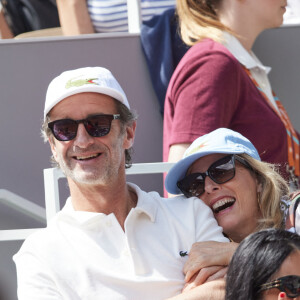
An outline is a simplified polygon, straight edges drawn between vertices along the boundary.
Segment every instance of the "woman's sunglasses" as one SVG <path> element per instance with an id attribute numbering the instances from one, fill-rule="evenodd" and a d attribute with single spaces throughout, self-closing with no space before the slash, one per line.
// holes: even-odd
<path id="1" fill-rule="evenodd" d="M 85 119 L 80 120 L 64 119 L 56 120 L 48 123 L 48 126 L 52 132 L 55 138 L 60 141 L 69 141 L 75 138 L 77 134 L 78 126 L 81 123 L 83 123 L 86 130 L 90 136 L 95 137 L 102 137 L 108 134 L 110 131 L 112 120 L 116 119 L 120 119 L 120 115 L 116 114 L 110 115 L 103 114 L 91 116 Z"/>
<path id="2" fill-rule="evenodd" d="M 199 197 L 204 193 L 205 189 L 205 179 L 207 176 L 212 180 L 218 184 L 224 183 L 234 178 L 235 174 L 235 159 L 242 164 L 247 168 L 252 169 L 248 162 L 236 155 L 228 155 L 218 160 L 211 165 L 205 173 L 193 173 L 187 176 L 181 180 L 176 183 L 181 192 L 187 197 Z"/>
<path id="3" fill-rule="evenodd" d="M 288 276 L 281 277 L 271 282 L 266 283 L 261 285 L 260 288 L 259 292 L 270 289 L 275 288 L 279 289 L 281 292 L 285 292 L 288 298 L 295 298 L 300 296 L 300 276 L 292 275 L 290 275 Z"/>

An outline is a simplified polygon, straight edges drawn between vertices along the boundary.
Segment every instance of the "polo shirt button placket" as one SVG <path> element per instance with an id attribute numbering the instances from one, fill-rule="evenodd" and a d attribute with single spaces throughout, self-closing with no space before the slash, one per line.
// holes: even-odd
<path id="1" fill-rule="evenodd" d="M 127 248 L 122 251 L 122 256 L 129 257 L 130 257 L 130 253 L 128 249 Z"/>

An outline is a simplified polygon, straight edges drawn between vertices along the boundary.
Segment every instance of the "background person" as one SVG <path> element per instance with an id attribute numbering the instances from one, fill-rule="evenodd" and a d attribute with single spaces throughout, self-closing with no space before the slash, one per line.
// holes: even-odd
<path id="1" fill-rule="evenodd" d="M 243 240 L 237 249 L 230 263 L 226 279 L 226 300 L 233 300 L 240 299 L 255 300 L 300 299 L 300 236 L 296 234 L 282 230 L 270 229 L 254 233 Z"/>
<path id="2" fill-rule="evenodd" d="M 0 31 L 2 38 L 6 39 L 8 38 L 12 38 L 24 33 L 46 29 L 47 29 L 53 32 L 50 28 L 56 28 L 60 26 L 58 13 L 56 4 L 55 0 L 45 0 L 41 1 L 29 0 L 30 1 L 12 0 L 8 1 L 4 0 L 0 0 Z"/>
<path id="3" fill-rule="evenodd" d="M 127 0 L 114 1 L 112 0 L 56 0 L 58 8 L 61 26 L 65 35 L 74 35 L 101 32 L 121 32 L 128 31 Z M 148 20 L 155 15 L 159 14 L 169 8 L 173 8 L 175 5 L 175 0 L 168 0 L 164 1 L 160 0 L 141 0 L 141 4 L 142 20 L 144 21 Z"/>
<path id="4" fill-rule="evenodd" d="M 163 199 L 155 192 L 146 193 L 135 185 L 126 182 L 125 169 L 131 162 L 130 150 L 134 141 L 136 125 L 136 116 L 130 107 L 124 92 L 109 70 L 98 67 L 67 71 L 52 80 L 48 88 L 45 105 L 43 131 L 45 140 L 49 142 L 54 159 L 66 176 L 71 194 L 64 207 L 52 220 L 47 227 L 33 234 L 25 241 L 20 250 L 14 257 L 17 269 L 18 285 L 18 296 L 20 300 L 62 299 L 66 300 L 87 299 L 164 299 L 180 294 L 184 285 L 183 266 L 187 258 L 179 253 L 189 251 L 194 242 L 204 240 L 228 241 L 223 235 L 209 208 L 196 198 L 186 199 L 182 197 L 170 201 Z M 187 293 L 183 299 L 216 299 L 219 287 L 225 287 L 225 282 L 207 283 L 214 295 L 209 294 L 205 285 L 199 286 L 199 290 L 195 289 L 197 298 L 189 298 Z"/>
<path id="5" fill-rule="evenodd" d="M 177 8 L 181 30 L 181 35 L 185 43 L 192 46 L 176 68 L 169 85 L 165 101 L 164 122 L 163 151 L 164 161 L 176 162 L 181 158 L 184 152 L 195 139 L 222 126 L 239 132 L 251 140 L 257 149 L 263 161 L 279 164 L 281 174 L 290 181 L 294 188 L 298 188 L 298 179 L 300 172 L 299 149 L 299 135 L 292 126 L 287 114 L 278 99 L 273 93 L 268 78 L 270 68 L 263 65 L 251 50 L 254 43 L 259 34 L 266 29 L 281 26 L 286 5 L 286 0 L 245 0 L 241 1 L 231 0 L 177 0 Z"/>
<path id="6" fill-rule="evenodd" d="M 299 206 L 300 200 L 300 192 L 299 190 L 291 194 L 291 201 L 288 213 L 286 224 L 286 229 L 290 231 L 298 233 L 300 236 L 300 204 Z"/>
<path id="7" fill-rule="evenodd" d="M 182 41 L 178 33 L 178 21 L 175 12 L 175 0 L 139 0 L 141 7 L 141 14 L 142 20 L 140 37 L 143 53 L 145 57 L 150 75 L 152 85 L 160 105 L 160 110 L 163 115 L 165 95 L 172 74 L 175 68 L 187 49 L 186 45 Z M 97 33 L 128 32 L 128 23 L 127 0 L 57 0 L 57 3 L 62 30 L 64 35 L 73 35 Z"/>
<path id="8" fill-rule="evenodd" d="M 240 242 L 250 234 L 258 230 L 266 228 L 285 228 L 285 223 L 289 202 L 286 196 L 290 194 L 288 186 L 284 180 L 274 169 L 274 165 L 262 162 L 255 147 L 249 140 L 239 133 L 226 128 L 220 128 L 196 139 L 186 151 L 182 159 L 173 166 L 166 176 L 165 185 L 166 190 L 172 194 L 183 194 L 187 197 L 199 197 L 206 205 L 210 207 L 218 223 L 223 229 L 224 234 L 233 242 L 225 244 L 210 242 L 196 243 L 192 248 L 189 254 L 189 258 L 184 269 L 187 283 L 201 269 L 195 281 L 196 284 L 202 283 L 207 276 L 208 269 L 212 266 L 228 266 L 234 251 Z M 189 284 L 189 288 L 194 286 Z"/>
<path id="9" fill-rule="evenodd" d="M 3 9 L 1 2 L 0 3 L 0 38 L 3 39 L 9 39 L 14 37 L 13 33 L 11 31 L 5 19 Z"/>

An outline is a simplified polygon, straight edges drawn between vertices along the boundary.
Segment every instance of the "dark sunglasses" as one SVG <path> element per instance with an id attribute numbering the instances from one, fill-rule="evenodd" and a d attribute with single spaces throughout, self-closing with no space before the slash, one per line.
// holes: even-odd
<path id="1" fill-rule="evenodd" d="M 201 196 L 205 190 L 205 179 L 207 176 L 211 179 L 218 184 L 224 183 L 234 178 L 235 174 L 235 159 L 242 164 L 247 168 L 252 169 L 248 162 L 236 155 L 228 155 L 218 160 L 211 165 L 205 173 L 193 173 L 185 177 L 181 180 L 176 183 L 181 192 L 187 197 L 193 197 L 191 196 L 197 197 Z"/>
<path id="2" fill-rule="evenodd" d="M 300 276 L 292 275 L 290 275 L 288 276 L 281 277 L 271 282 L 266 283 L 261 285 L 260 288 L 259 292 L 270 289 L 275 288 L 279 289 L 281 292 L 285 292 L 288 298 L 295 298 L 300 296 Z"/>
<path id="3" fill-rule="evenodd" d="M 48 126 L 52 132 L 55 138 L 60 141 L 69 141 L 75 138 L 77 134 L 78 126 L 81 123 L 83 123 L 86 130 L 90 136 L 95 137 L 102 137 L 108 134 L 110 131 L 112 120 L 116 119 L 120 119 L 120 115 L 116 114 L 110 115 L 103 114 L 91 116 L 85 119 L 80 120 L 64 119 L 56 120 L 48 123 Z"/>

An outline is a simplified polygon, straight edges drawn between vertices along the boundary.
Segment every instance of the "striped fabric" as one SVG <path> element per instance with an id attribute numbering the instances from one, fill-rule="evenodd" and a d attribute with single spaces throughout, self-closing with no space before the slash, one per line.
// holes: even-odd
<path id="1" fill-rule="evenodd" d="M 124 32 L 128 31 L 127 3 L 127 0 L 87 0 L 88 9 L 94 28 L 96 32 Z M 153 16 L 161 13 L 167 9 L 175 6 L 175 0 L 141 0 L 142 20 L 144 21 L 148 20 Z"/>

